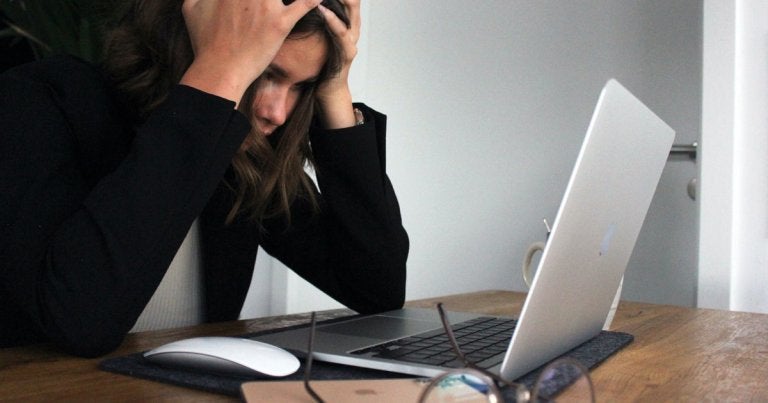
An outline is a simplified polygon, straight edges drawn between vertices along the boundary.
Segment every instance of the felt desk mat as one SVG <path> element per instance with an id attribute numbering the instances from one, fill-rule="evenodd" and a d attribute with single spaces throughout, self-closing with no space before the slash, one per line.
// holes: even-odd
<path id="1" fill-rule="evenodd" d="M 143 353 L 135 353 L 130 355 L 111 358 L 101 361 L 99 368 L 105 371 L 221 394 L 240 397 L 241 383 L 262 380 L 275 380 L 275 378 L 255 375 L 249 377 L 196 372 L 163 367 L 148 361 L 143 357 Z M 576 359 L 587 368 L 593 369 L 613 354 L 632 342 L 634 338 L 631 334 L 609 331 L 602 331 L 598 335 L 561 356 Z M 396 373 L 323 362 L 314 360 L 312 366 L 312 380 L 348 380 L 405 378 L 413 376 Z M 523 376 L 515 381 L 532 388 L 543 366 Z M 304 373 L 304 359 L 297 372 L 279 380 L 302 380 Z M 553 394 L 567 386 L 569 381 L 565 380 L 548 386 L 547 392 Z M 290 329 L 290 327 L 249 334 L 241 337 L 247 337 Z M 298 325 L 293 327 L 303 327 L 308 325 Z"/>

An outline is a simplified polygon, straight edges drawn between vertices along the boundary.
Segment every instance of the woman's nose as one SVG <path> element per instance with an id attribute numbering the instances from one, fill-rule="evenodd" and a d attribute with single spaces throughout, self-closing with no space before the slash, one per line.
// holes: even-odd
<path id="1" fill-rule="evenodd" d="M 287 118 L 288 105 L 287 104 L 288 101 L 287 90 L 277 87 L 271 88 L 262 95 L 260 108 L 263 118 L 267 120 L 275 126 L 280 126 L 284 124 Z"/>

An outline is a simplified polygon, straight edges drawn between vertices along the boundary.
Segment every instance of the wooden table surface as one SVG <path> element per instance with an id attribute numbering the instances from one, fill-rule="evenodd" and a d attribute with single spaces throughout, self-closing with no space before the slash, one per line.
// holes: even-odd
<path id="1" fill-rule="evenodd" d="M 612 329 L 633 334 L 636 340 L 592 371 L 598 401 L 768 401 L 768 315 L 637 303 L 621 301 Z M 97 366 L 102 359 L 146 350 L 177 339 L 201 335 L 236 335 L 307 322 L 308 315 L 285 316 L 205 325 L 177 329 L 130 334 L 117 351 L 97 359 L 86 359 L 67 356 L 44 344 L 15 348 L 0 349 L 0 400 L 33 401 L 71 400 L 110 401 L 234 401 L 238 399 L 102 371 Z M 520 312 L 525 294 L 505 291 L 487 291 L 408 302 L 409 306 L 432 307 L 436 301 L 443 301 L 447 309 L 498 315 L 515 316 Z M 345 311 L 331 311 L 318 316 L 322 318 L 344 315 Z"/>

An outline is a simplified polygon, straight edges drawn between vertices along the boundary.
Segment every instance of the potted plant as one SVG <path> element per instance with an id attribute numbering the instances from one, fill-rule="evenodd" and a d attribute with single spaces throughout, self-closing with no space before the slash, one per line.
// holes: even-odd
<path id="1" fill-rule="evenodd" d="M 0 0 L 0 12 L 7 28 L 0 30 L 0 36 L 22 38 L 28 42 L 35 58 L 39 59 L 54 54 L 70 54 L 92 62 L 98 61 L 101 56 L 101 39 L 104 28 L 109 20 L 110 12 L 116 4 L 109 0 Z"/>

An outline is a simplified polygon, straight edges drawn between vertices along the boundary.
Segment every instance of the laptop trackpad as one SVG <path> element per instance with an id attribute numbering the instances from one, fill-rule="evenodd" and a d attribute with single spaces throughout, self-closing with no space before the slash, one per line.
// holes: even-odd
<path id="1" fill-rule="evenodd" d="M 394 318 L 382 316 L 373 316 L 342 323 L 334 324 L 323 327 L 318 327 L 318 332 L 322 332 L 354 336 L 385 339 L 392 339 L 423 332 L 438 328 L 441 325 L 430 322 L 414 320 L 409 320 L 402 318 Z"/>

